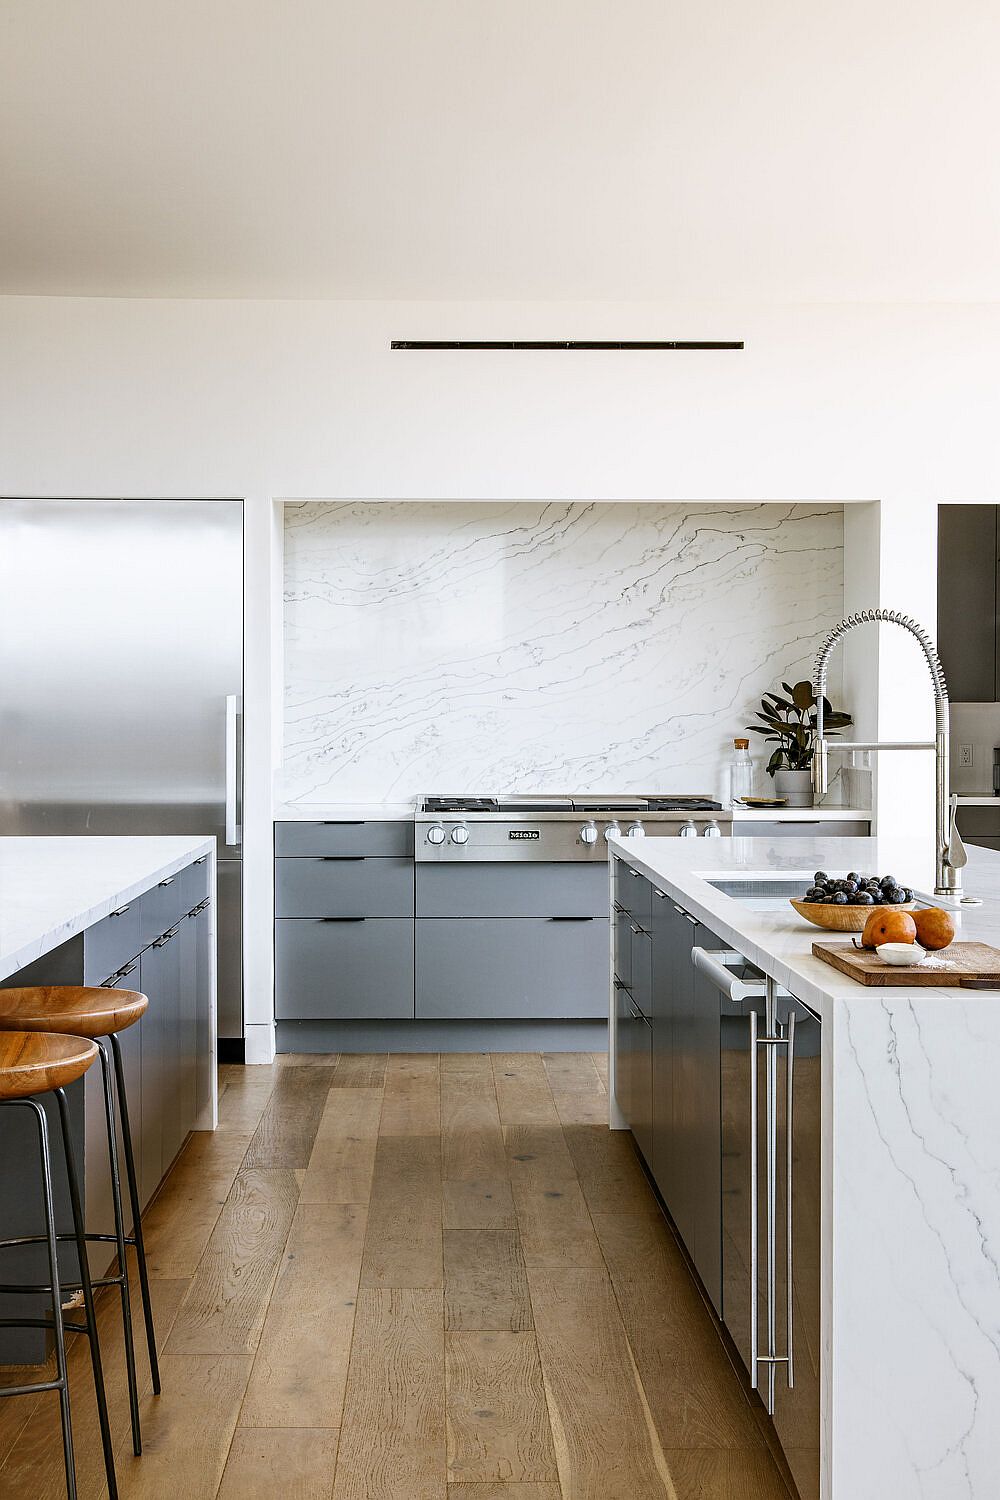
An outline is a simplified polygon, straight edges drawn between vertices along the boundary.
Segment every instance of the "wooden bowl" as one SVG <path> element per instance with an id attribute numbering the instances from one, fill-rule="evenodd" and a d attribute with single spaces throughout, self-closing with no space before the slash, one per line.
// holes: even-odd
<path id="1" fill-rule="evenodd" d="M 917 903 L 913 902 L 892 904 L 881 902 L 870 904 L 856 904 L 812 903 L 790 898 L 790 903 L 798 914 L 814 925 L 831 931 L 850 932 L 861 932 L 873 910 L 882 907 L 890 910 L 911 911 L 916 909 Z"/>

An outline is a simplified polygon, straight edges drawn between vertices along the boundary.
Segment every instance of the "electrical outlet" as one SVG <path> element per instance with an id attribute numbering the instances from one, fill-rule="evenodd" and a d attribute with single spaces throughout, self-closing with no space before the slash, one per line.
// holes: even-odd
<path id="1" fill-rule="evenodd" d="M 973 766 L 974 762 L 974 745 L 966 744 L 959 745 L 959 766 L 963 768 L 968 768 Z"/>

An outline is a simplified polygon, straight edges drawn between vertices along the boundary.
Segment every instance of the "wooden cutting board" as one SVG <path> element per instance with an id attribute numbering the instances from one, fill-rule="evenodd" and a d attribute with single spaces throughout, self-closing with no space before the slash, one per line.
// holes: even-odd
<path id="1" fill-rule="evenodd" d="M 914 966 L 894 967 L 882 961 L 874 951 L 856 949 L 850 942 L 814 942 L 811 949 L 815 956 L 866 986 L 958 986 L 965 980 L 992 979 L 1000 986 L 1000 949 L 982 943 L 955 941 L 944 949 L 929 953 L 923 963 Z"/>

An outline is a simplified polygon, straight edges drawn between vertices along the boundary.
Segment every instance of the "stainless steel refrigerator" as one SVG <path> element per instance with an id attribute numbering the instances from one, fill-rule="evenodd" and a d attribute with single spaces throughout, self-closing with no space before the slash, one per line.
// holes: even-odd
<path id="1" fill-rule="evenodd" d="M 225 1052 L 238 1054 L 243 1032 L 242 969 L 242 826 L 243 510 L 241 501 L 50 500 L 0 499 L 0 834 L 213 834 L 218 839 L 219 1035 Z"/>

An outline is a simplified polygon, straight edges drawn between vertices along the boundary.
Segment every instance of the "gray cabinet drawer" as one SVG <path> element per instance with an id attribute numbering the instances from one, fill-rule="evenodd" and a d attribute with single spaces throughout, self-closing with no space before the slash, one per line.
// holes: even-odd
<path id="1" fill-rule="evenodd" d="M 652 889 L 650 882 L 622 859 L 614 857 L 614 900 L 633 916 L 640 926 L 648 927 L 651 915 Z"/>
<path id="2" fill-rule="evenodd" d="M 867 837 L 870 833 L 870 821 L 866 819 L 832 820 L 815 818 L 792 821 L 771 820 L 733 821 L 733 835 L 741 837 Z"/>
<path id="3" fill-rule="evenodd" d="M 609 966 L 608 919 L 600 916 L 589 920 L 417 918 L 416 927 L 416 1018 L 605 1018 L 608 1010 Z"/>
<path id="4" fill-rule="evenodd" d="M 177 899 L 181 909 L 185 914 L 209 896 L 209 863 L 208 856 L 204 856 L 198 861 L 193 863 L 180 872 L 178 879 L 179 890 Z"/>
<path id="5" fill-rule="evenodd" d="M 404 1019 L 413 1017 L 413 920 L 398 918 L 369 918 L 351 921 L 296 919 L 275 921 L 275 1010 L 277 1019 Z"/>
<path id="6" fill-rule="evenodd" d="M 139 912 L 140 946 L 144 947 L 175 924 L 187 909 L 184 904 L 184 870 L 165 878 L 139 898 Z"/>
<path id="7" fill-rule="evenodd" d="M 280 822 L 275 824 L 275 855 L 280 856 L 364 855 L 375 856 L 412 856 L 414 839 L 412 821 L 369 821 L 319 822 Z"/>
<path id="8" fill-rule="evenodd" d="M 138 954 L 142 945 L 140 938 L 140 899 L 135 899 L 84 932 L 84 982 L 88 985 L 101 986 Z"/>
<path id="9" fill-rule="evenodd" d="M 278 918 L 340 916 L 412 917 L 414 906 L 414 868 L 412 860 L 405 858 L 351 856 L 345 857 L 327 856 L 323 857 L 280 858 L 275 861 L 275 913 Z"/>
<path id="10" fill-rule="evenodd" d="M 607 917 L 609 906 L 607 865 L 541 863 L 521 864 L 420 865 L 416 867 L 416 908 L 418 917 L 526 917 L 590 916 Z"/>

